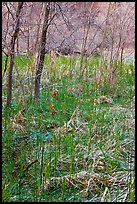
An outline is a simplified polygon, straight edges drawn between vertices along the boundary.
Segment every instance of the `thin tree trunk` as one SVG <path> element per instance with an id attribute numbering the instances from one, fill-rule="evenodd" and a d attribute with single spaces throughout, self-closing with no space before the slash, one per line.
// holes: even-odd
<path id="1" fill-rule="evenodd" d="M 22 8 L 23 6 L 23 2 L 20 2 L 19 1 L 17 10 L 16 15 L 16 22 L 15 27 L 11 41 L 10 50 L 10 61 L 9 70 L 8 77 L 7 92 L 7 106 L 10 106 L 11 105 L 12 95 L 12 74 L 14 62 L 14 57 L 15 47 L 15 43 L 18 36 L 20 24 L 20 20 L 19 16 Z"/>
<path id="2" fill-rule="evenodd" d="M 41 25 L 43 13 L 45 8 L 43 7 L 46 5 L 43 4 L 42 8 L 42 12 L 40 14 L 39 19 L 37 23 L 38 27 L 36 37 L 35 43 L 34 47 L 36 51 L 36 47 L 37 49 L 39 42 L 38 44 L 39 40 L 39 35 L 41 26 L 39 25 Z"/>
<path id="3" fill-rule="evenodd" d="M 28 23 L 27 33 L 28 37 L 27 35 L 27 53 L 29 56 L 30 52 L 30 25 Z"/>
<path id="4" fill-rule="evenodd" d="M 35 96 L 34 94 L 35 99 L 38 99 L 40 95 L 40 82 L 43 68 L 44 62 L 45 53 L 46 37 L 48 26 L 49 15 L 50 7 L 49 9 L 50 3 L 51 2 L 49 2 L 45 4 L 45 10 L 44 19 L 42 33 L 40 46 L 40 50 L 38 54 L 37 68 L 36 72 L 35 81 Z"/>

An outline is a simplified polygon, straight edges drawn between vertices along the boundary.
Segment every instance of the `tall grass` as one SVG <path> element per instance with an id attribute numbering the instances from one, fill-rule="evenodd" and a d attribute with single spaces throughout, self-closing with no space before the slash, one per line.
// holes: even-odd
<path id="1" fill-rule="evenodd" d="M 5 107 L 6 93 L 6 75 L 3 80 L 3 84 L 2 137 L 2 196 L 3 202 L 49 202 L 53 202 L 101 201 L 122 202 L 135 200 L 135 190 L 134 183 L 135 179 L 134 172 L 134 130 L 135 126 L 134 121 L 135 117 L 134 110 L 135 69 L 132 63 L 126 64 L 124 62 L 122 71 L 117 64 L 117 74 L 115 84 L 107 83 L 105 76 L 98 82 L 96 77 L 100 70 L 102 63 L 98 57 L 89 59 L 82 80 L 79 82 L 79 69 L 80 61 L 79 57 L 66 57 L 60 56 L 51 60 L 50 56 L 45 56 L 45 67 L 43 71 L 41 89 L 41 95 L 38 102 L 34 102 L 32 89 L 34 80 L 31 70 L 33 67 L 33 59 L 26 56 L 20 57 L 16 56 L 16 62 L 19 72 L 24 83 L 25 92 L 27 99 L 27 108 L 22 112 L 23 107 L 22 96 L 16 73 L 14 73 L 13 84 L 13 98 L 11 108 Z M 57 97 L 52 98 L 52 89 L 58 89 Z M 56 110 L 55 114 L 51 114 L 51 102 Z M 103 95 L 110 100 L 106 101 L 100 101 Z M 112 103 L 108 102 L 112 99 Z"/>

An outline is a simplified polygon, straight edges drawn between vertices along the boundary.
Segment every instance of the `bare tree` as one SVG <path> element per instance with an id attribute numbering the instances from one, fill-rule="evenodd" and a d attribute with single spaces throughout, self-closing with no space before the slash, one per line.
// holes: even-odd
<path id="1" fill-rule="evenodd" d="M 122 63 L 126 47 L 132 36 L 131 32 L 134 20 L 134 17 L 131 11 L 130 6 L 132 2 L 107 2 L 100 4 L 100 2 L 31 2 L 24 2 L 22 11 L 21 12 L 21 19 L 20 32 L 18 32 L 17 23 L 18 18 L 16 14 L 18 3 L 7 2 L 3 4 L 3 17 L 2 44 L 3 53 L 5 54 L 5 61 L 3 72 L 3 78 L 8 67 L 8 59 L 10 59 L 8 82 L 8 92 L 7 103 L 10 104 L 11 98 L 12 78 L 12 70 L 14 66 L 16 72 L 14 60 L 14 55 L 17 50 L 17 54 L 26 54 L 26 57 L 29 58 L 31 63 L 29 63 L 24 66 L 28 71 L 27 73 L 28 83 L 25 87 L 30 86 L 26 91 L 31 90 L 31 97 L 33 92 L 35 99 L 38 99 L 40 95 L 40 87 L 42 82 L 42 77 L 44 66 L 44 58 L 46 53 L 49 53 L 54 50 L 58 54 L 68 55 L 74 54 L 70 59 L 70 67 L 69 72 L 70 74 L 75 73 L 75 77 L 83 76 L 87 78 L 88 74 L 90 74 L 90 69 L 88 68 L 88 64 L 92 56 L 96 50 L 100 52 L 102 59 L 102 64 L 98 66 L 100 74 L 99 82 L 109 74 L 108 69 L 111 73 L 110 79 L 114 79 L 115 69 L 120 57 L 121 68 L 122 70 Z M 56 63 L 51 57 L 50 61 L 49 69 L 45 70 L 46 75 L 46 79 L 51 80 L 48 75 L 48 70 L 50 70 L 51 77 L 55 73 L 56 76 Z M 80 62 L 77 64 L 79 68 L 75 71 L 75 53 L 81 54 Z M 34 59 L 27 55 L 30 50 L 34 55 Z M 106 69 L 106 56 L 108 57 L 109 61 Z M 135 45 L 132 42 L 132 47 Z"/>
<path id="2" fill-rule="evenodd" d="M 40 84 L 42 72 L 44 63 L 45 51 L 46 40 L 47 30 L 50 23 L 49 21 L 50 7 L 50 2 L 43 3 L 45 4 L 44 12 L 44 16 L 43 25 L 41 38 L 40 47 L 37 58 L 38 58 L 37 63 L 37 67 L 35 79 L 35 93 L 34 95 L 35 99 L 38 99 L 40 95 Z"/>
<path id="3" fill-rule="evenodd" d="M 117 74 L 118 66 L 119 62 L 122 71 L 123 55 L 124 51 L 126 47 L 128 48 L 130 43 L 132 39 L 131 34 L 135 30 L 133 29 L 134 19 L 134 3 L 133 5 L 126 2 L 109 2 L 107 9 L 105 20 L 102 23 L 100 31 L 102 31 L 101 34 L 101 42 L 100 51 L 102 59 L 102 63 L 97 72 L 96 78 L 97 84 L 103 85 L 107 84 L 111 88 L 114 86 L 118 79 Z M 107 67 L 106 64 L 106 59 L 108 62 Z"/>
<path id="4" fill-rule="evenodd" d="M 7 106 L 10 106 L 12 98 L 12 74 L 14 62 L 14 53 L 15 43 L 18 36 L 20 25 L 20 13 L 23 6 L 23 2 L 18 2 L 18 5 L 16 13 L 15 26 L 12 37 L 10 47 L 10 62 L 8 76 L 7 91 Z"/>

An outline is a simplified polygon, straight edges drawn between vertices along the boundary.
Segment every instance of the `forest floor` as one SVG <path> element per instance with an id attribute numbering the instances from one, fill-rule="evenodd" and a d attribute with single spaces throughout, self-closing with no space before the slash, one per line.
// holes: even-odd
<path id="1" fill-rule="evenodd" d="M 14 71 L 13 84 L 13 94 L 12 103 L 10 108 L 6 107 L 6 76 L 3 81 L 3 85 L 2 136 L 2 202 L 81 202 L 134 202 L 135 200 L 135 130 L 135 69 L 133 63 L 123 64 L 122 69 L 119 65 L 117 68 L 117 75 L 113 75 L 113 81 L 107 80 L 106 75 L 108 71 L 106 66 L 102 73 L 102 65 L 99 58 L 95 58 L 89 61 L 84 73 L 83 78 L 79 78 L 79 66 L 80 60 L 76 58 L 72 60 L 68 57 L 60 57 L 51 62 L 48 58 L 44 60 L 47 70 L 43 72 L 41 84 L 41 94 L 37 103 L 33 98 L 33 90 L 34 84 L 32 59 L 21 56 L 22 58 L 16 58 L 16 62 L 24 87 L 25 95 L 22 94 L 18 76 Z M 23 100 L 25 96 L 27 103 L 25 109 L 23 106 Z M 51 69 L 48 70 L 48 64 Z M 26 66 L 24 68 L 24 61 Z"/>

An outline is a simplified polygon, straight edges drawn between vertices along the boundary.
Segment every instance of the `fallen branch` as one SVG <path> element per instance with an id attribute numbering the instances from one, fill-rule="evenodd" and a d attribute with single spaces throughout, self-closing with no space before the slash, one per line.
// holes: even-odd
<path id="1" fill-rule="evenodd" d="M 39 161 L 37 160 L 39 159 L 37 159 L 33 161 L 28 164 L 23 170 L 23 171 L 27 171 L 30 166 Z"/>

